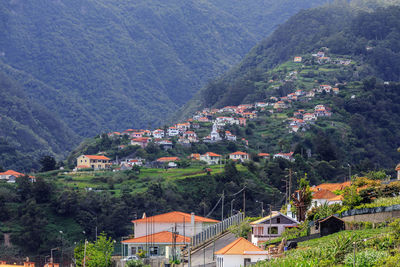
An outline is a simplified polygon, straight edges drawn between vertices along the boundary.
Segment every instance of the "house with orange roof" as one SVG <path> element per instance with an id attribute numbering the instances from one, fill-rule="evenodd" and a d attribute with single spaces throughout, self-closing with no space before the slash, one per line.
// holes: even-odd
<path id="1" fill-rule="evenodd" d="M 135 138 L 131 139 L 131 140 L 130 144 L 134 146 L 135 145 L 139 146 L 143 148 L 147 147 L 147 146 L 151 140 L 151 138 L 147 137 L 139 137 Z"/>
<path id="2" fill-rule="evenodd" d="M 242 117 L 238 119 L 239 121 L 239 125 L 244 126 L 246 126 L 246 123 L 247 119 L 246 118 L 242 118 Z"/>
<path id="3" fill-rule="evenodd" d="M 243 162 L 249 160 L 249 154 L 244 152 L 238 151 L 230 154 L 229 153 L 229 158 L 234 161 L 238 161 Z"/>
<path id="4" fill-rule="evenodd" d="M 177 211 L 170 212 L 148 217 L 144 214 L 143 218 L 131 221 L 134 225 L 134 238 L 123 241 L 123 244 L 128 252 L 128 256 L 138 254 L 141 250 L 149 252 L 149 256 L 163 256 L 168 258 L 175 253 L 171 250 L 175 239 L 175 244 L 180 247 L 191 242 L 190 237 L 199 233 L 208 227 L 220 222 L 218 220 L 197 216 L 193 213 L 190 214 Z"/>
<path id="5" fill-rule="evenodd" d="M 4 180 L 10 183 L 14 183 L 16 182 L 16 178 L 20 177 L 25 176 L 25 174 L 17 172 L 13 170 L 8 170 L 4 172 L 1 172 L 0 175 L 0 180 Z"/>
<path id="6" fill-rule="evenodd" d="M 233 134 L 229 131 L 225 131 L 225 138 L 226 140 L 235 142 L 237 139 L 236 135 Z"/>
<path id="7" fill-rule="evenodd" d="M 189 158 L 193 160 L 200 160 L 200 154 L 198 153 L 192 153 Z"/>
<path id="8" fill-rule="evenodd" d="M 277 211 L 272 211 L 272 214 L 250 223 L 252 229 L 251 242 L 256 245 L 261 245 L 259 244 L 274 238 L 279 237 L 283 233 L 286 228 L 295 227 L 300 223 L 294 219 Z"/>
<path id="9" fill-rule="evenodd" d="M 82 155 L 77 158 L 77 169 L 91 168 L 95 170 L 106 169 L 110 168 L 111 166 L 111 159 L 107 157 L 100 155 Z"/>
<path id="10" fill-rule="evenodd" d="M 203 161 L 205 161 L 208 165 L 212 165 L 219 164 L 221 161 L 222 157 L 223 156 L 212 152 L 206 152 L 205 154 L 200 156 L 200 160 Z"/>
<path id="11" fill-rule="evenodd" d="M 341 204 L 343 199 L 343 197 L 339 195 L 334 194 L 333 192 L 326 189 L 321 189 L 313 193 L 312 198 L 312 204 L 310 208 L 310 211 L 313 207 L 317 207 L 326 204 L 330 205 L 335 204 Z"/>
<path id="12" fill-rule="evenodd" d="M 153 137 L 156 138 L 162 138 L 166 135 L 165 134 L 164 130 L 158 129 L 156 131 L 155 129 L 152 133 Z"/>
<path id="13" fill-rule="evenodd" d="M 397 172 L 397 180 L 400 180 L 400 162 L 396 167 L 395 169 Z"/>
<path id="14" fill-rule="evenodd" d="M 270 158 L 270 154 L 268 153 L 258 153 L 258 156 L 261 158 L 265 159 L 269 159 Z"/>
<path id="15" fill-rule="evenodd" d="M 294 63 L 298 63 L 302 62 L 302 57 L 298 56 L 296 58 L 295 56 L 293 61 Z"/>
<path id="16" fill-rule="evenodd" d="M 242 114 L 243 117 L 248 119 L 252 119 L 257 118 L 257 114 L 252 112 L 246 112 Z"/>
<path id="17" fill-rule="evenodd" d="M 175 257 L 179 259 L 180 258 L 181 248 L 189 244 L 191 240 L 190 237 L 186 237 L 182 235 L 174 233 L 172 229 L 169 231 L 165 231 L 154 233 L 149 234 L 144 236 L 129 239 L 122 241 L 125 251 L 128 250 L 128 255 L 126 256 L 137 255 L 142 251 L 146 251 L 146 256 L 153 257 L 164 257 L 171 260 Z"/>
<path id="18" fill-rule="evenodd" d="M 179 157 L 162 157 L 160 158 L 159 158 L 155 161 L 160 162 L 166 163 L 178 161 L 180 160 Z"/>
<path id="19" fill-rule="evenodd" d="M 216 262 L 216 267 L 234 267 L 249 266 L 259 261 L 268 259 L 268 252 L 260 248 L 253 244 L 249 241 L 242 237 L 241 237 L 214 253 L 217 257 Z"/>

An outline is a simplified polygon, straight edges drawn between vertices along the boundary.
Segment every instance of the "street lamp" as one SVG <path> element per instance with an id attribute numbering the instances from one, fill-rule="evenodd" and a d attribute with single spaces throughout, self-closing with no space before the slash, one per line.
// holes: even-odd
<path id="1" fill-rule="evenodd" d="M 56 247 L 58 248 L 52 248 L 51 251 L 51 255 L 50 259 L 51 263 L 55 262 L 53 260 L 53 252 L 54 250 L 58 250 L 60 248 Z"/>
<path id="2" fill-rule="evenodd" d="M 263 201 L 260 201 L 256 200 L 257 203 L 261 203 L 261 218 L 263 218 L 264 209 L 263 208 Z"/>
<path id="3" fill-rule="evenodd" d="M 233 215 L 233 203 L 235 200 L 236 199 L 232 199 L 231 202 L 231 210 L 230 214 L 231 212 L 231 218 Z"/>
<path id="4" fill-rule="evenodd" d="M 351 175 L 351 165 L 349 163 L 347 164 L 349 168 L 349 179 L 352 184 Z"/>
<path id="5" fill-rule="evenodd" d="M 60 230 L 59 232 L 61 237 L 61 257 L 60 264 L 62 267 L 63 263 L 63 231 Z"/>

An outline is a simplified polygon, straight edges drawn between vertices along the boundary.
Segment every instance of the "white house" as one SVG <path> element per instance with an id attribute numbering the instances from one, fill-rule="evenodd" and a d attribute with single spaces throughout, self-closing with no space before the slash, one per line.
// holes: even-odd
<path id="1" fill-rule="evenodd" d="M 242 237 L 240 237 L 225 247 L 217 251 L 215 254 L 217 256 L 216 263 L 216 267 L 236 267 L 247 266 L 256 262 L 268 259 L 267 251 L 261 249 Z"/>
<path id="2" fill-rule="evenodd" d="M 122 241 L 122 243 L 125 248 L 127 247 L 128 255 L 126 256 L 137 255 L 142 251 L 146 251 L 147 256 L 154 257 L 164 257 L 168 259 L 172 259 L 174 255 L 179 259 L 180 257 L 181 247 L 190 244 L 190 237 L 185 237 L 185 236 L 168 231 L 163 231 L 161 232 L 153 233 L 143 236 Z"/>
<path id="3" fill-rule="evenodd" d="M 235 142 L 237 139 L 238 138 L 229 131 L 225 131 L 225 138 L 226 140 Z"/>
<path id="4" fill-rule="evenodd" d="M 290 161 L 294 161 L 294 160 L 293 156 L 294 152 L 289 152 L 291 153 L 279 153 L 274 155 L 273 157 L 274 159 L 278 158 L 282 158 Z"/>
<path id="5" fill-rule="evenodd" d="M 218 127 L 222 127 L 226 125 L 227 124 L 234 125 L 232 124 L 237 124 L 237 125 L 239 124 L 239 120 L 237 118 L 229 117 L 217 117 L 215 121 L 215 123 L 216 123 Z"/>
<path id="6" fill-rule="evenodd" d="M 229 154 L 229 158 L 232 160 L 237 161 L 241 161 L 241 162 L 249 160 L 249 154 L 244 152 L 239 151 Z"/>
<path id="7" fill-rule="evenodd" d="M 222 139 L 219 134 L 217 130 L 217 125 L 215 124 L 213 124 L 213 126 L 210 136 L 210 141 L 213 142 L 217 142 L 222 140 Z"/>
<path id="8" fill-rule="evenodd" d="M 258 220 L 250 223 L 252 230 L 251 240 L 253 244 L 258 245 L 261 243 L 280 236 L 286 228 L 295 227 L 300 223 L 294 219 L 287 216 L 277 211 L 273 211 L 272 214 Z"/>
<path id="9" fill-rule="evenodd" d="M 330 205 L 335 204 L 342 204 L 342 201 L 343 197 L 339 195 L 337 195 L 330 191 L 326 189 L 321 189 L 313 193 L 312 198 L 312 204 L 310 208 L 309 209 L 310 211 L 313 207 L 317 207 L 326 204 Z"/>
<path id="10" fill-rule="evenodd" d="M 0 180 L 4 180 L 8 182 L 9 183 L 14 183 L 16 182 L 16 178 L 25 176 L 25 174 L 17 172 L 13 170 L 8 170 L 5 172 L 1 172 L 0 175 Z M 35 177 L 29 176 L 30 180 L 33 182 L 34 182 L 36 178 Z"/>
<path id="11" fill-rule="evenodd" d="M 207 162 L 208 165 L 212 165 L 219 164 L 221 160 L 222 156 L 218 154 L 212 152 L 208 152 L 203 155 L 200 155 L 200 160 L 203 161 Z"/>
<path id="12" fill-rule="evenodd" d="M 170 136 L 170 137 L 179 135 L 179 129 L 175 127 L 169 127 L 167 131 L 168 136 Z"/>
<path id="13" fill-rule="evenodd" d="M 156 138 L 162 138 L 166 135 L 165 134 L 164 130 L 158 129 L 156 131 L 155 129 L 152 133 L 153 137 Z"/>

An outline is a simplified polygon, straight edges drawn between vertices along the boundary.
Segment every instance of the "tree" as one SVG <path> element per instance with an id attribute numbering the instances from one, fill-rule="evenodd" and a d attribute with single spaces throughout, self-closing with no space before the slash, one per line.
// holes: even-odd
<path id="1" fill-rule="evenodd" d="M 351 185 L 353 186 L 347 187 L 344 189 L 343 198 L 343 204 L 344 206 L 348 206 L 349 208 L 353 208 L 361 203 L 362 197 L 358 194 L 357 189 L 355 185 Z"/>
<path id="2" fill-rule="evenodd" d="M 48 156 L 43 156 L 39 161 L 42 166 L 41 170 L 40 170 L 41 172 L 45 172 L 53 170 L 57 169 L 56 168 L 56 161 L 52 156 L 46 155 Z"/>
<path id="3" fill-rule="evenodd" d="M 305 216 L 308 209 L 311 204 L 312 198 L 312 193 L 310 189 L 309 182 L 306 175 L 302 178 L 301 178 L 299 182 L 298 194 L 296 197 L 296 193 L 291 195 L 293 196 L 292 197 L 293 203 L 296 208 L 297 212 L 297 220 L 301 222 L 305 220 Z"/>
<path id="4" fill-rule="evenodd" d="M 86 241 L 86 252 L 85 249 L 85 244 L 79 244 L 76 248 L 75 246 L 74 255 L 76 262 L 76 266 L 81 267 L 85 261 L 85 266 L 90 267 L 96 267 L 111 266 L 112 262 L 111 261 L 111 257 L 114 250 L 114 242 L 111 238 L 107 238 L 106 234 L 103 231 L 98 237 L 97 241 L 91 242 Z"/>

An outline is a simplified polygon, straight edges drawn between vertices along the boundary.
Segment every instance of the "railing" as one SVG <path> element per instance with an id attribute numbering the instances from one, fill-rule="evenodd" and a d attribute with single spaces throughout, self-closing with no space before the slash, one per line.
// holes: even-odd
<path id="1" fill-rule="evenodd" d="M 195 247 L 209 240 L 215 236 L 223 232 L 231 226 L 240 224 L 244 219 L 244 215 L 241 211 L 235 215 L 224 220 L 216 224 L 210 226 L 201 232 L 193 236 L 192 239 L 191 244 L 192 242 L 192 247 Z"/>

